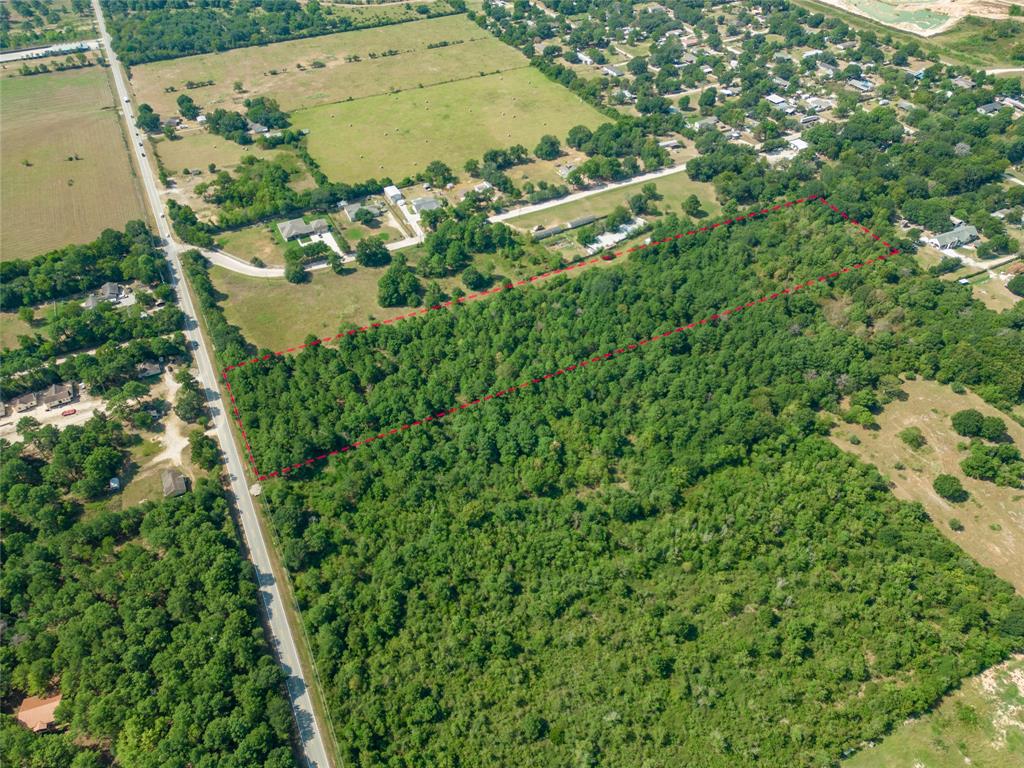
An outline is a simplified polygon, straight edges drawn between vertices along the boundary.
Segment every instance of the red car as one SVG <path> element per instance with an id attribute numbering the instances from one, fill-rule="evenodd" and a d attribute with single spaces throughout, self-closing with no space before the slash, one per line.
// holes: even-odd
<path id="1" fill-rule="evenodd" d="M 73 409 L 68 409 L 62 412 L 60 415 L 65 417 L 74 415 L 77 413 L 77 409 L 71 408 Z"/>

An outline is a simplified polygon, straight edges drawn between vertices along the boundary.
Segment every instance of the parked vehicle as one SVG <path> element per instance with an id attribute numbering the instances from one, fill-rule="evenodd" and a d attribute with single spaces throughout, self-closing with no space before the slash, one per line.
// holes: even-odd
<path id="1" fill-rule="evenodd" d="M 66 417 L 74 415 L 77 413 L 77 409 L 73 408 L 62 411 L 61 416 Z"/>

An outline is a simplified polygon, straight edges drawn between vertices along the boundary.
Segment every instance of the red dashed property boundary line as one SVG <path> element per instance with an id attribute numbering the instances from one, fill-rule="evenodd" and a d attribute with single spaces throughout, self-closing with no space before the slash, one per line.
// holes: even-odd
<path id="1" fill-rule="evenodd" d="M 221 372 L 237 424 L 244 440 L 252 470 L 260 481 L 282 476 L 337 455 L 341 455 L 417 426 L 434 422 L 491 400 L 521 391 L 529 387 L 588 366 L 613 359 L 679 333 L 685 332 L 714 321 L 724 319 L 751 308 L 797 292 L 808 287 L 834 279 L 843 274 L 885 261 L 900 251 L 862 224 L 820 196 L 814 195 L 780 204 L 704 227 L 614 253 L 613 257 L 656 246 L 687 236 L 744 221 L 802 203 L 816 200 L 856 226 L 889 249 L 888 254 L 863 261 L 731 308 L 722 310 L 704 318 L 581 361 L 522 383 L 380 433 L 265 474 L 260 474 L 227 374 L 233 369 L 293 352 L 309 346 L 315 346 L 347 336 L 367 332 L 400 320 L 423 316 L 429 311 L 449 308 L 453 305 L 528 284 L 558 274 L 597 263 L 601 258 L 580 262 L 521 281 L 501 285 L 494 289 L 447 302 L 287 349 L 257 357 L 225 368 Z"/>

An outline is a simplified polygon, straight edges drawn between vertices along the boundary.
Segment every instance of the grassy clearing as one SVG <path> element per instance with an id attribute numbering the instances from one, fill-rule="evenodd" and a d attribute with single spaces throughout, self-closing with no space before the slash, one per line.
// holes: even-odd
<path id="1" fill-rule="evenodd" d="M 319 336 L 337 332 L 344 322 L 362 322 L 373 317 L 378 318 L 400 313 L 395 309 L 383 309 L 377 303 L 377 282 L 385 270 L 360 268 L 342 277 L 327 269 L 311 273 L 310 282 L 297 285 L 281 280 L 248 277 L 213 266 L 211 276 L 217 288 L 230 297 L 223 302 L 228 321 L 239 326 L 247 339 L 258 346 L 276 350 L 292 345 L 312 333 Z"/>
<path id="2" fill-rule="evenodd" d="M 909 721 L 875 747 L 866 749 L 844 763 L 845 768 L 961 768 L 972 765 L 982 768 L 1016 768 L 1024 763 L 1024 656 L 1019 655 L 1011 660 L 966 681 L 960 690 L 949 696 L 932 712 L 921 718 Z"/>
<path id="3" fill-rule="evenodd" d="M 238 144 L 204 130 L 191 130 L 181 133 L 176 140 L 167 140 L 161 137 L 154 140 L 156 150 L 164 164 L 169 175 L 176 175 L 185 168 L 202 170 L 206 174 L 209 164 L 213 163 L 220 169 L 230 170 L 237 166 L 245 156 L 252 155 L 269 160 L 286 153 L 286 150 L 265 150 L 255 145 L 242 146 Z"/>
<path id="4" fill-rule="evenodd" d="M 1021 299 L 1010 292 L 1005 283 L 998 279 L 989 277 L 987 273 L 970 280 L 974 298 L 978 299 L 987 307 L 997 312 L 1001 312 L 1012 308 Z"/>
<path id="5" fill-rule="evenodd" d="M 42 329 L 34 328 L 25 322 L 15 312 L 0 312 L 0 349 L 13 349 L 19 347 L 18 340 L 18 336 L 29 335 L 39 332 Z"/>
<path id="6" fill-rule="evenodd" d="M 518 50 L 505 45 L 462 15 L 418 21 L 400 25 L 342 33 L 147 64 L 133 68 L 133 85 L 140 102 L 147 102 L 163 114 L 177 114 L 176 98 L 185 92 L 204 108 L 241 109 L 243 100 L 256 96 L 272 96 L 288 111 L 455 80 L 477 75 L 481 71 L 492 72 L 525 66 L 528 62 Z M 213 85 L 186 91 L 185 83 L 190 80 L 196 82 L 214 81 Z M 242 81 L 244 92 L 236 92 L 234 82 Z M 388 50 L 398 50 L 398 55 L 378 56 Z M 463 42 L 432 48 L 430 44 Z M 355 55 L 360 61 L 345 61 Z M 314 60 L 325 66 L 313 67 Z"/>
<path id="7" fill-rule="evenodd" d="M 423 169 L 431 160 L 441 160 L 458 169 L 468 159 L 481 156 L 485 150 L 521 143 L 531 149 L 543 134 L 565 135 L 571 127 L 581 123 L 594 128 L 605 120 L 597 111 L 531 67 L 525 67 L 503 73 L 399 93 L 322 106 L 293 113 L 295 126 L 309 129 L 308 147 L 327 175 L 334 180 L 352 180 L 386 176 L 400 178 Z"/>
<path id="8" fill-rule="evenodd" d="M 243 260 L 259 259 L 268 266 L 283 266 L 285 247 L 280 237 L 271 225 L 265 224 L 256 225 L 225 233 L 217 237 L 217 243 L 225 251 Z"/>
<path id="9" fill-rule="evenodd" d="M 943 275 L 939 278 L 948 281 L 954 281 L 963 278 L 969 278 L 974 298 L 982 302 L 988 308 L 998 312 L 1012 308 L 1020 298 L 1011 293 L 1004 282 L 998 279 L 990 278 L 985 272 L 977 276 L 978 268 L 970 265 L 965 265 L 959 269 Z M 931 246 L 923 245 L 918 248 L 916 256 L 919 263 L 926 269 L 939 264 L 943 256 L 938 250 Z M 1005 267 L 999 267 L 992 270 L 997 273 L 1004 271 Z"/>
<path id="10" fill-rule="evenodd" d="M 893 484 L 892 491 L 898 498 L 921 503 L 941 532 L 955 542 L 969 555 L 1015 586 L 1019 593 L 1024 594 L 1024 490 L 1004 487 L 966 477 L 958 465 L 967 454 L 958 447 L 968 442 L 952 430 L 950 419 L 954 412 L 972 407 L 987 415 L 996 415 L 1003 419 L 1016 445 L 1024 448 L 1024 429 L 972 393 L 958 395 L 946 386 L 930 381 L 917 380 L 904 383 L 904 390 L 910 395 L 906 400 L 890 403 L 877 418 L 879 430 L 845 426 L 834 431 L 833 440 L 839 447 L 874 465 Z M 931 485 L 939 473 L 955 475 L 972 496 L 965 503 L 953 504 L 939 497 Z M 915 451 L 900 440 L 897 433 L 910 426 L 917 426 L 923 433 L 928 444 Z M 948 525 L 952 518 L 960 519 L 966 529 L 955 533 Z M 851 433 L 860 439 L 860 445 L 850 444 Z"/>
<path id="11" fill-rule="evenodd" d="M 607 215 L 617 206 L 624 204 L 629 197 L 638 193 L 643 185 L 638 183 L 601 193 L 582 199 L 512 219 L 506 223 L 524 229 L 530 229 L 537 225 L 548 226 L 565 222 L 584 215 Z M 721 210 L 716 200 L 713 185 L 690 180 L 685 171 L 680 172 L 658 179 L 653 182 L 664 199 L 655 203 L 660 211 L 681 213 L 680 202 L 695 193 L 701 200 L 705 211 L 714 216 Z"/>
<path id="12" fill-rule="evenodd" d="M 891 37 L 896 44 L 913 40 L 920 44 L 925 51 L 933 51 L 946 61 L 983 68 L 1019 67 L 1024 65 L 1011 57 L 1013 49 L 1024 42 L 1024 25 L 1018 24 L 1018 31 L 1010 37 L 996 38 L 994 32 L 997 20 L 967 17 L 949 31 L 927 38 L 899 30 L 856 14 L 843 11 L 815 0 L 796 0 L 797 4 L 819 13 L 838 18 L 855 28 L 874 31 L 882 38 Z"/>
<path id="13" fill-rule="evenodd" d="M 129 220 L 144 217 L 144 209 L 105 69 L 94 68 L 5 80 L 0 93 L 0 111 L 3 115 L 0 138 L 3 148 L 0 167 L 0 251 L 7 259 L 31 257 L 68 244 L 92 241 L 106 228 L 121 228 Z"/>

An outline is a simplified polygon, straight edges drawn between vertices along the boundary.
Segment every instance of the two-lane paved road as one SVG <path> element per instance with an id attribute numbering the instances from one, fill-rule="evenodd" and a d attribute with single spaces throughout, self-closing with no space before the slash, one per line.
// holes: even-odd
<path id="1" fill-rule="evenodd" d="M 330 768 L 320 726 L 316 718 L 294 638 L 272 567 L 271 560 L 246 479 L 246 469 L 232 432 L 228 414 L 220 395 L 216 370 L 199 328 L 198 317 L 185 281 L 179 253 L 188 249 L 176 242 L 165 218 L 154 174 L 144 155 L 144 142 L 134 124 L 135 119 L 124 71 L 112 48 L 99 0 L 92 0 L 103 49 L 114 79 L 119 105 L 123 112 L 130 142 L 137 159 L 141 179 L 160 237 L 167 243 L 165 250 L 171 269 L 171 285 L 176 289 L 182 310 L 187 316 L 186 336 L 192 345 L 220 445 L 227 459 L 227 467 L 249 556 L 256 570 L 260 592 L 275 652 L 287 676 L 287 685 L 293 712 L 301 739 L 301 748 L 309 765 L 318 768 Z"/>

